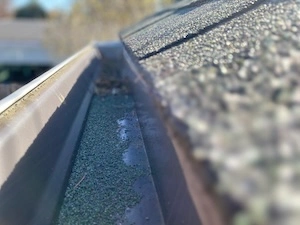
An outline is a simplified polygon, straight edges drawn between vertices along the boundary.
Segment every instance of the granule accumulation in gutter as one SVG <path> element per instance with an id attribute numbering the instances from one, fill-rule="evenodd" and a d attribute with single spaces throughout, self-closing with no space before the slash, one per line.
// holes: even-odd
<path id="1" fill-rule="evenodd" d="M 128 224 L 124 220 L 124 214 L 141 201 L 142 196 L 138 195 L 133 189 L 133 185 L 138 178 L 150 172 L 136 165 L 127 165 L 123 160 L 124 154 L 129 146 L 129 141 L 126 135 L 127 130 L 123 126 L 122 121 L 135 119 L 134 103 L 131 97 L 127 95 L 107 95 L 105 96 L 95 96 L 92 101 L 86 124 L 75 161 L 59 216 L 57 224 L 114 224 L 118 223 L 123 224 Z"/>

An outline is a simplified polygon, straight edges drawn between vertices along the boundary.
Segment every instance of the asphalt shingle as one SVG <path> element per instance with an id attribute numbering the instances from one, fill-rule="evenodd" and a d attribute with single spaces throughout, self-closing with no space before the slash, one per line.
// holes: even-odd
<path id="1" fill-rule="evenodd" d="M 226 0 L 211 1 L 199 1 L 198 6 L 195 1 L 192 6 L 179 8 L 171 15 L 123 39 L 125 45 L 146 72 L 145 76 L 150 77 L 152 90 L 159 96 L 156 100 L 175 118 L 188 127 L 188 136 L 192 147 L 191 154 L 199 161 L 209 160 L 218 177 L 218 182 L 215 188 L 218 193 L 226 193 L 246 208 L 232 220 L 236 224 L 297 224 L 300 219 L 300 169 L 299 164 L 300 150 L 300 88 L 299 84 L 300 64 L 300 0 L 268 0 L 258 1 Z"/>

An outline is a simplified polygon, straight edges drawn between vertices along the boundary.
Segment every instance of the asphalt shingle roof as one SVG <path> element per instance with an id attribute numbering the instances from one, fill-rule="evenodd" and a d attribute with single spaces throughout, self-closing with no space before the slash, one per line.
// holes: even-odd
<path id="1" fill-rule="evenodd" d="M 233 218 L 233 224 L 298 224 L 300 220 L 300 98 L 300 0 L 204 0 L 202 1 L 188 1 L 155 23 L 144 21 L 139 25 L 139 29 L 133 28 L 131 33 L 127 30 L 123 35 L 123 42 L 128 50 L 145 72 L 145 77 L 156 99 L 170 116 L 187 126 L 188 139 L 191 146 L 191 155 L 200 162 L 209 161 L 218 178 L 215 188 L 220 195 L 224 193 L 229 194 L 233 199 L 242 204 L 245 209 Z M 154 16 L 151 20 L 156 21 Z"/>

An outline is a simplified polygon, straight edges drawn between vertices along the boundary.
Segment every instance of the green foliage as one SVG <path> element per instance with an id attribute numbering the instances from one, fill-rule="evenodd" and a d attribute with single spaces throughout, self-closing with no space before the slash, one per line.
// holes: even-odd
<path id="1" fill-rule="evenodd" d="M 47 18 L 47 14 L 46 12 L 37 2 L 33 1 L 27 5 L 16 10 L 15 15 L 16 18 Z"/>

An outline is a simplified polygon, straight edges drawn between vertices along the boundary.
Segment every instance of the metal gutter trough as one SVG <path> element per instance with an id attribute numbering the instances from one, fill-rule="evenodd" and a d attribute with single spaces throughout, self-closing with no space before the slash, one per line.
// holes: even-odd
<path id="1" fill-rule="evenodd" d="M 146 224 L 154 225 L 165 224 L 199 224 L 199 219 L 189 196 L 177 158 L 166 131 L 157 115 L 144 87 L 136 80 L 137 76 L 123 56 L 123 45 L 118 42 L 94 43 L 4 99 L 0 103 L 0 225 L 32 224 L 36 225 L 57 224 Z"/>

